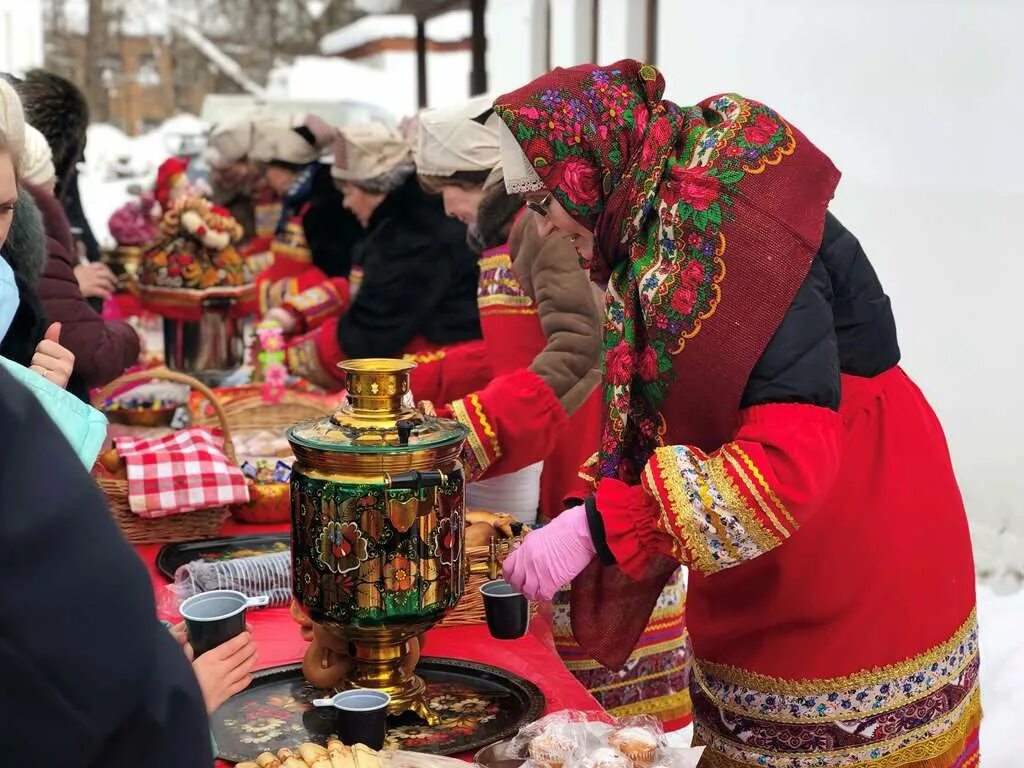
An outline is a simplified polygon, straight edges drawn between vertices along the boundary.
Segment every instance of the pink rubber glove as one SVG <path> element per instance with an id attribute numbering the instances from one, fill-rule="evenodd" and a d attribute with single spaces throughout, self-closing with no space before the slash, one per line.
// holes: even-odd
<path id="1" fill-rule="evenodd" d="M 579 573 L 583 571 L 597 554 L 591 538 L 585 506 L 581 505 L 562 512 L 553 522 L 527 535 L 520 546 L 508 556 L 503 565 L 504 579 L 531 600 L 549 600 L 564 586 L 570 583 Z"/>

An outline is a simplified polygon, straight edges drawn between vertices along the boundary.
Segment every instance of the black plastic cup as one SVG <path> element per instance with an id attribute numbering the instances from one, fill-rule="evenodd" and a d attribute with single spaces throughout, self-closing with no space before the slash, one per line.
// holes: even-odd
<path id="1" fill-rule="evenodd" d="M 232 590 L 215 590 L 194 595 L 182 602 L 179 611 L 186 624 L 189 640 L 196 658 L 242 633 L 246 626 L 246 610 L 250 607 L 266 606 L 270 600 L 266 597 L 249 598 L 243 593 Z"/>
<path id="2" fill-rule="evenodd" d="M 520 638 L 526 635 L 529 624 L 529 604 L 524 595 L 516 590 L 503 579 L 486 582 L 479 590 L 483 596 L 487 625 L 490 633 L 495 639 L 508 640 Z"/>
<path id="3" fill-rule="evenodd" d="M 387 730 L 388 707 L 391 701 L 390 695 L 383 691 L 371 689 L 352 689 L 341 692 L 330 698 L 313 700 L 313 705 L 319 708 L 332 707 L 335 714 L 336 731 L 342 742 L 346 744 L 362 743 L 374 750 L 379 750 L 383 748 Z"/>

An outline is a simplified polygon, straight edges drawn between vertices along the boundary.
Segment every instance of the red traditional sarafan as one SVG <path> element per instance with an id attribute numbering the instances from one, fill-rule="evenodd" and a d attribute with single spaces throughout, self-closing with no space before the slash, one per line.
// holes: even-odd
<path id="1" fill-rule="evenodd" d="M 840 176 L 830 161 L 782 116 L 762 104 L 729 93 L 683 108 L 662 100 L 663 80 L 653 68 L 625 60 L 609 67 L 583 66 L 554 72 L 495 102 L 498 111 L 542 181 L 573 217 L 596 232 L 598 247 L 593 273 L 609 280 L 605 377 L 608 418 L 600 454 L 590 468 L 597 484 L 594 502 L 615 567 L 592 566 L 573 582 L 572 626 L 579 644 L 611 666 L 621 666 L 644 625 L 662 584 L 679 562 L 690 568 L 687 614 L 695 654 L 690 684 L 697 742 L 709 745 L 700 765 L 715 768 L 948 768 L 977 765 L 980 704 L 973 565 L 965 514 L 941 427 L 919 390 L 895 364 L 880 373 L 842 376 L 839 409 L 795 401 L 739 407 L 752 370 L 781 324 L 821 245 L 827 206 Z"/>

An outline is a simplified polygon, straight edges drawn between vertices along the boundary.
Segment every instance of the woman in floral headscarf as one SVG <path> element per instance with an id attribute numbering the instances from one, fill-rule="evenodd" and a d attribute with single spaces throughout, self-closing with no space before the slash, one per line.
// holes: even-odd
<path id="1" fill-rule="evenodd" d="M 532 597 L 546 597 L 571 580 L 573 629 L 580 644 L 612 668 L 623 664 L 662 585 L 680 562 L 689 567 L 688 622 L 695 657 L 691 675 L 696 740 L 708 746 L 702 765 L 802 768 L 834 766 L 945 768 L 978 764 L 978 656 L 972 555 L 965 515 L 941 427 L 922 395 L 901 369 L 891 307 L 861 247 L 827 209 L 840 175 L 828 158 L 781 116 L 762 104 L 728 93 L 685 108 L 662 99 L 664 80 L 654 68 L 627 60 L 608 67 L 585 66 L 555 71 L 495 102 L 506 128 L 503 161 L 509 191 L 525 192 L 550 223 L 574 239 L 595 280 L 607 281 L 604 388 L 608 411 L 600 453 L 589 466 L 594 495 L 527 539 L 505 565 L 506 578 Z"/>

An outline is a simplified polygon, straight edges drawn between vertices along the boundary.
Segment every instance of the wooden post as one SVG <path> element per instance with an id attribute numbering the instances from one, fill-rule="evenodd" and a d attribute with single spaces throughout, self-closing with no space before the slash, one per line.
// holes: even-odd
<path id="1" fill-rule="evenodd" d="M 470 95 L 474 96 L 486 93 L 488 86 L 486 64 L 486 54 L 487 42 L 485 26 L 486 6 L 486 0 L 471 0 L 470 5 L 472 24 L 471 28 L 472 64 L 470 86 Z"/>
<path id="2" fill-rule="evenodd" d="M 427 57 L 427 48 L 426 25 L 425 19 L 417 17 L 416 22 L 416 50 L 418 107 L 422 109 L 428 106 Z"/>

